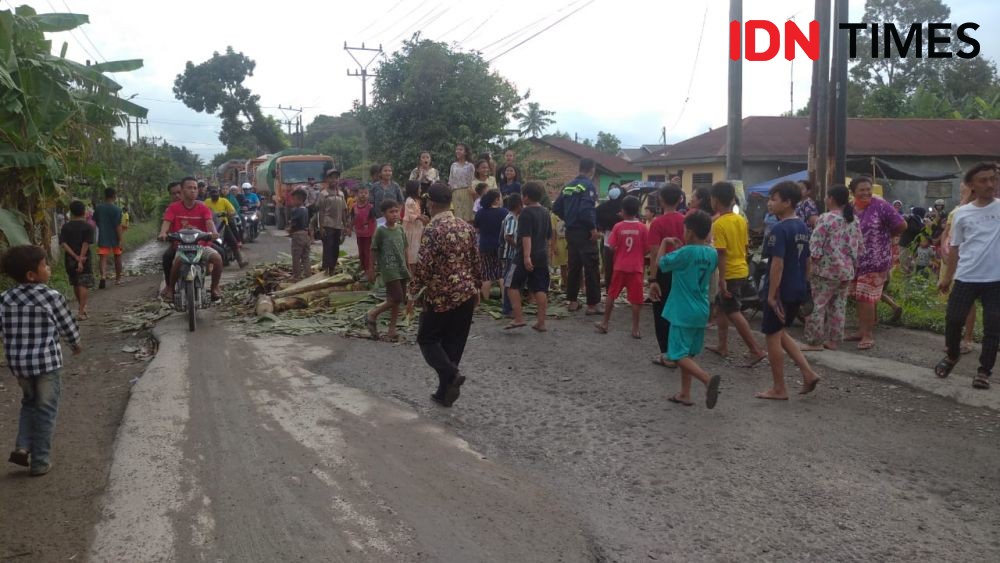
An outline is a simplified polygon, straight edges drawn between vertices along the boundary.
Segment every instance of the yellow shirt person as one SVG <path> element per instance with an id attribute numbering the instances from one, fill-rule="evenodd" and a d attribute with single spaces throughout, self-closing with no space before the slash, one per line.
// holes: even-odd
<path id="1" fill-rule="evenodd" d="M 228 217 L 236 213 L 235 209 L 228 199 L 223 197 L 219 197 L 213 200 L 211 197 L 204 201 L 204 204 L 216 215 L 221 218 L 223 223 L 228 224 Z"/>
<path id="2" fill-rule="evenodd" d="M 732 212 L 727 212 L 719 217 L 713 224 L 712 233 L 714 237 L 715 248 L 725 250 L 725 280 L 746 279 L 750 273 L 747 260 L 747 249 L 749 244 L 748 227 L 747 220 L 740 215 Z"/>

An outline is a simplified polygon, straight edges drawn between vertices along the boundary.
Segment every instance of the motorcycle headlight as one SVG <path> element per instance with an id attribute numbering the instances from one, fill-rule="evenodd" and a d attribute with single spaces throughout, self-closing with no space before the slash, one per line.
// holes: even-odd
<path id="1" fill-rule="evenodd" d="M 251 213 L 250 219 L 256 221 L 257 219 L 257 215 L 258 214 L 254 213 L 252 215 Z"/>

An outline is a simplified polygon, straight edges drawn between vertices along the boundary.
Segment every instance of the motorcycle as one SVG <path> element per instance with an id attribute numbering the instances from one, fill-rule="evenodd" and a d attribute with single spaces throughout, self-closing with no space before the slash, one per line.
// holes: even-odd
<path id="1" fill-rule="evenodd" d="M 243 224 L 245 225 L 244 236 L 244 242 L 253 242 L 256 240 L 260 233 L 261 226 L 259 218 L 259 210 L 244 206 L 241 210 Z"/>
<path id="2" fill-rule="evenodd" d="M 168 235 L 168 240 L 179 243 L 176 254 L 177 258 L 180 262 L 180 266 L 174 290 L 174 309 L 187 312 L 189 328 L 191 332 L 195 331 L 196 323 L 196 309 L 209 307 L 211 300 L 205 285 L 207 270 L 204 249 L 199 242 L 212 240 L 211 234 L 195 229 L 185 229 Z"/>
<path id="3" fill-rule="evenodd" d="M 229 245 L 225 243 L 225 229 L 229 228 L 227 224 L 217 220 L 216 223 L 216 227 L 218 234 L 218 238 L 215 238 L 212 242 L 212 247 L 221 255 L 223 262 L 223 267 L 226 267 L 235 260 L 235 254 L 233 250 Z"/>

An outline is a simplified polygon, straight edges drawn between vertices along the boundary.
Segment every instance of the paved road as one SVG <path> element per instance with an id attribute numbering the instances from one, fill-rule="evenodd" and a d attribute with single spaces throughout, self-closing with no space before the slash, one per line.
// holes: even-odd
<path id="1" fill-rule="evenodd" d="M 209 320 L 191 337 L 176 318 L 160 326 L 161 352 L 134 392 L 120 435 L 104 510 L 91 553 L 94 560 L 430 560 L 434 561 L 921 560 L 995 561 L 1000 553 L 999 413 L 958 404 L 926 392 L 820 367 L 823 383 L 815 395 L 782 403 L 753 400 L 751 391 L 765 388 L 770 374 L 765 364 L 748 371 L 707 357 L 704 366 L 724 377 L 723 394 L 715 411 L 671 405 L 664 399 L 677 388 L 677 373 L 647 363 L 653 340 L 633 341 L 624 330 L 625 316 L 616 316 L 610 335 L 596 336 L 583 316 L 553 323 L 550 334 L 511 333 L 487 317 L 477 317 L 463 368 L 470 379 L 454 409 L 435 408 L 427 399 L 434 378 L 414 347 L 319 335 L 296 339 L 245 339 L 231 321 Z"/>

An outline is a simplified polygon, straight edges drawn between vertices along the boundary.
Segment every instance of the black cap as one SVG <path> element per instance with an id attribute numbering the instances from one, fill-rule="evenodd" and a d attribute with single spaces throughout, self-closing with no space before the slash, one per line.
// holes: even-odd
<path id="1" fill-rule="evenodd" d="M 217 186 L 211 186 L 209 187 L 208 188 L 208 192 L 219 192 L 220 190 L 221 189 Z"/>
<path id="2" fill-rule="evenodd" d="M 452 202 L 452 191 L 448 185 L 441 183 L 434 183 L 427 189 L 427 199 L 433 202 L 443 204 L 447 204 Z"/>

